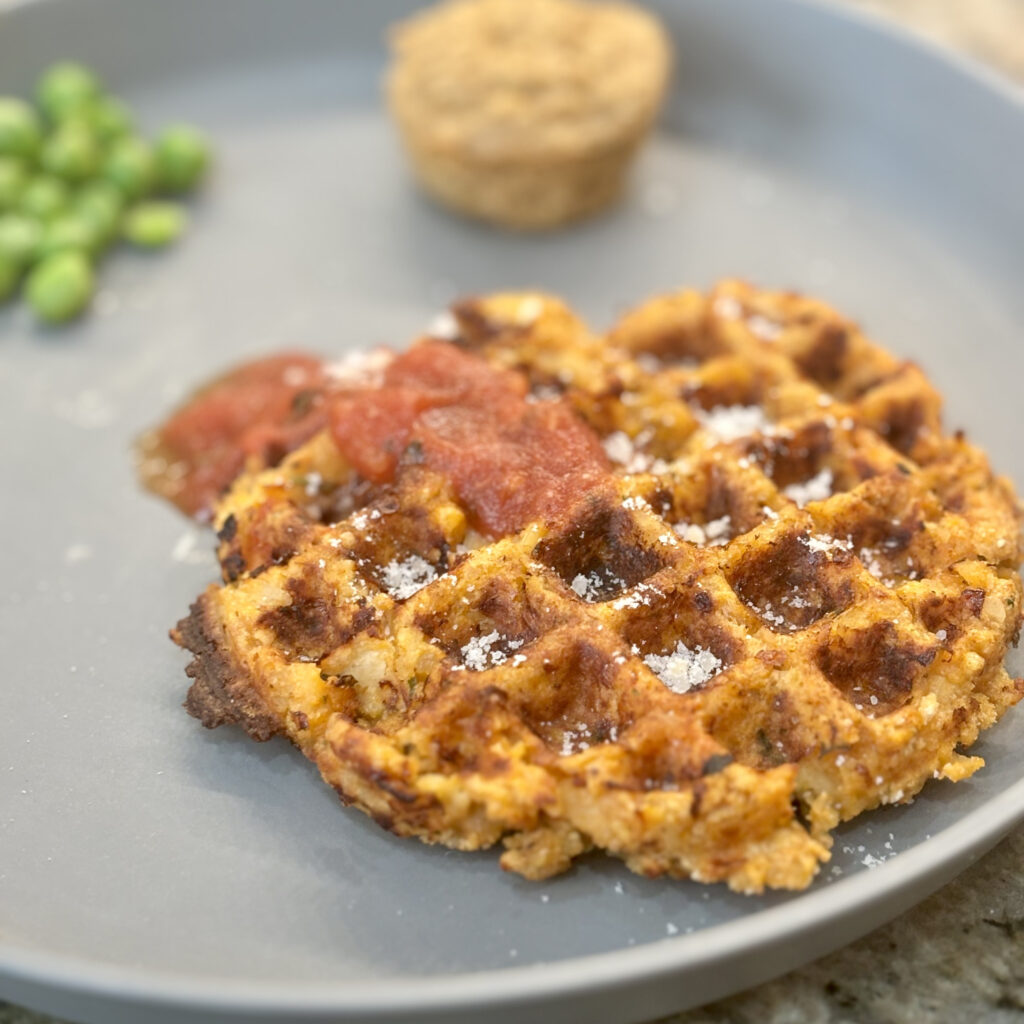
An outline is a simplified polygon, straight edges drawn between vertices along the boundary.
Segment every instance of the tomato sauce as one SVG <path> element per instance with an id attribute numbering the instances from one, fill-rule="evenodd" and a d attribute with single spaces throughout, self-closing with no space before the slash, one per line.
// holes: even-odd
<path id="1" fill-rule="evenodd" d="M 188 515 L 206 519 L 215 500 L 253 457 L 260 465 L 273 465 L 319 430 L 327 423 L 324 396 L 326 382 L 322 361 L 304 353 L 287 353 L 248 363 L 212 382 L 176 411 L 161 427 L 139 439 L 140 474 L 147 487 L 170 500 Z"/>
<path id="2" fill-rule="evenodd" d="M 140 442 L 143 482 L 189 514 L 205 519 L 213 503 L 249 460 L 260 466 L 272 465 L 328 424 L 338 448 L 359 474 L 375 484 L 393 481 L 404 453 L 415 445 L 418 460 L 448 478 L 477 528 L 494 537 L 514 532 L 535 519 L 556 520 L 586 491 L 602 484 L 610 476 L 610 465 L 597 435 L 562 401 L 531 401 L 523 375 L 499 368 L 446 342 L 427 340 L 391 360 L 374 381 L 345 382 L 332 376 L 319 359 L 300 353 L 277 355 L 245 365 L 209 385 Z"/>
<path id="3" fill-rule="evenodd" d="M 443 342 L 429 341 L 396 358 L 385 372 L 382 386 L 332 397 L 330 420 L 335 443 L 361 474 L 379 483 L 393 478 L 401 455 L 412 442 L 418 442 L 424 463 L 446 476 L 480 529 L 494 537 L 513 532 L 534 519 L 555 519 L 584 492 L 607 478 L 611 468 L 597 435 L 562 401 L 528 402 L 526 380 L 522 375 L 490 366 L 482 359 Z"/>

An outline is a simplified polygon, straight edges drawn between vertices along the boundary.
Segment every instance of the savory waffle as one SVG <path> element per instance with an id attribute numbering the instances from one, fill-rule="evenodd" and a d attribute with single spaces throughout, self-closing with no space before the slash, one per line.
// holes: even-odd
<path id="1" fill-rule="evenodd" d="M 788 293 L 765 293 L 730 280 L 706 296 L 688 291 L 647 302 L 598 338 L 558 301 L 535 294 L 500 295 L 459 304 L 437 333 L 496 367 L 523 374 L 535 402 L 568 403 L 601 440 L 612 470 L 556 516 L 540 517 L 498 537 L 484 535 L 451 481 L 409 444 L 390 482 L 373 483 L 356 473 L 327 429 L 272 467 L 250 469 L 216 508 L 224 583 L 207 589 L 172 635 L 194 653 L 187 709 L 208 726 L 237 722 L 258 740 L 286 733 L 341 796 L 394 832 L 469 850 L 504 841 L 503 867 L 538 880 L 566 869 L 574 857 L 595 846 L 620 857 L 636 872 L 724 882 L 739 891 L 805 887 L 829 855 L 831 828 L 878 804 L 909 802 L 929 778 L 963 779 L 983 762 L 960 752 L 1024 693 L 1002 664 L 1021 622 L 1019 514 L 1012 488 L 962 436 L 941 434 L 939 397 L 917 367 L 889 356 L 823 303 Z"/>

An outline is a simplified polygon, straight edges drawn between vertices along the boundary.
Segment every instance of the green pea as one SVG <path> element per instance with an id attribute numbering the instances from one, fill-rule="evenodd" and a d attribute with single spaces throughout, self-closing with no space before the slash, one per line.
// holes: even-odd
<path id="1" fill-rule="evenodd" d="M 85 185 L 73 198 L 72 209 L 76 215 L 90 225 L 96 239 L 99 249 L 108 244 L 117 235 L 124 203 L 124 196 L 117 187 L 102 179 L 98 179 Z"/>
<path id="2" fill-rule="evenodd" d="M 151 192 L 155 179 L 155 161 L 152 149 L 145 141 L 132 137 L 115 141 L 104 164 L 103 173 L 106 179 L 119 187 L 127 198 L 136 199 Z"/>
<path id="3" fill-rule="evenodd" d="M 20 268 L 12 261 L 0 254 L 0 303 L 2 303 L 14 293 L 20 276 Z"/>
<path id="4" fill-rule="evenodd" d="M 42 134 L 38 116 L 30 105 L 18 99 L 9 97 L 0 97 L 0 155 L 17 157 L 28 160 L 33 159 L 40 145 Z"/>
<path id="5" fill-rule="evenodd" d="M 158 184 L 164 190 L 171 192 L 182 192 L 193 188 L 205 174 L 210 161 L 210 146 L 205 136 L 197 129 L 187 125 L 174 125 L 164 130 L 156 140 L 155 145 Z"/>
<path id="6" fill-rule="evenodd" d="M 64 251 L 48 257 L 35 265 L 28 277 L 25 287 L 25 298 L 37 317 L 46 323 L 61 323 L 73 318 L 83 311 L 90 302 L 95 285 L 93 272 L 86 255 L 77 251 Z"/>
<path id="7" fill-rule="evenodd" d="M 22 161 L 12 157 L 0 156 L 0 212 L 12 209 L 16 207 L 27 184 L 29 176 L 26 167 Z"/>
<path id="8" fill-rule="evenodd" d="M 133 244 L 148 248 L 156 248 L 164 246 L 176 240 L 183 232 L 187 223 L 185 212 L 179 205 L 169 202 L 150 201 L 138 204 L 127 212 L 122 227 L 123 237 Z"/>
<path id="9" fill-rule="evenodd" d="M 64 122 L 57 129 L 44 143 L 41 153 L 41 163 L 44 169 L 52 174 L 72 182 L 80 182 L 93 176 L 99 168 L 101 153 L 93 132 L 84 121 L 75 119 Z"/>
<path id="10" fill-rule="evenodd" d="M 69 201 L 69 190 L 61 179 L 48 175 L 37 175 L 28 182 L 20 198 L 19 207 L 23 213 L 41 220 L 49 220 L 66 209 Z"/>
<path id="11" fill-rule="evenodd" d="M 35 219 L 16 213 L 0 214 L 0 257 L 20 269 L 28 265 L 34 257 L 42 237 L 42 225 Z"/>
<path id="12" fill-rule="evenodd" d="M 55 219 L 45 226 L 41 240 L 36 252 L 36 260 L 42 260 L 59 252 L 72 250 L 94 255 L 101 246 L 101 237 L 92 224 L 84 218 L 71 214 L 65 214 Z"/>
<path id="13" fill-rule="evenodd" d="M 122 101 L 112 96 L 101 96 L 85 109 L 82 116 L 87 120 L 98 139 L 103 143 L 107 143 L 130 134 L 134 126 L 134 120 L 130 110 Z"/>
<path id="14" fill-rule="evenodd" d="M 36 95 L 40 106 L 51 121 L 58 122 L 72 114 L 80 112 L 100 95 L 100 87 L 97 78 L 89 69 L 80 64 L 72 62 L 63 62 L 51 66 L 38 81 Z"/>

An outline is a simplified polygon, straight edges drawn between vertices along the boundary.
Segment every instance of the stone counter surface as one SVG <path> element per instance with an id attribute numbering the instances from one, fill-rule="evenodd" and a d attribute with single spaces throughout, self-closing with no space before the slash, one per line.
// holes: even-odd
<path id="1" fill-rule="evenodd" d="M 1024 1024 L 1024 826 L 949 885 L 900 918 L 838 952 L 776 980 L 708 1006 L 661 1020 L 662 1024 Z M 1024 0 L 834 0 L 892 16 L 942 43 L 968 53 L 1024 83 Z M 62 1024 L 52 1019 L 0 1002 L 0 1024 Z"/>

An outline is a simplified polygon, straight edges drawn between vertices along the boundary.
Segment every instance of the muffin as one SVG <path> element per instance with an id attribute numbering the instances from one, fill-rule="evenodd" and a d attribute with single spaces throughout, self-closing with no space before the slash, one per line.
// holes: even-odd
<path id="1" fill-rule="evenodd" d="M 671 48 L 663 27 L 648 12 L 624 3 L 588 3 L 577 0 L 449 0 L 397 24 L 392 33 L 393 63 L 386 82 L 389 104 L 418 179 L 427 192 L 442 203 L 471 216 L 511 228 L 542 229 L 578 219 L 609 205 L 621 192 L 631 160 L 649 132 L 664 95 L 671 68 Z"/>

